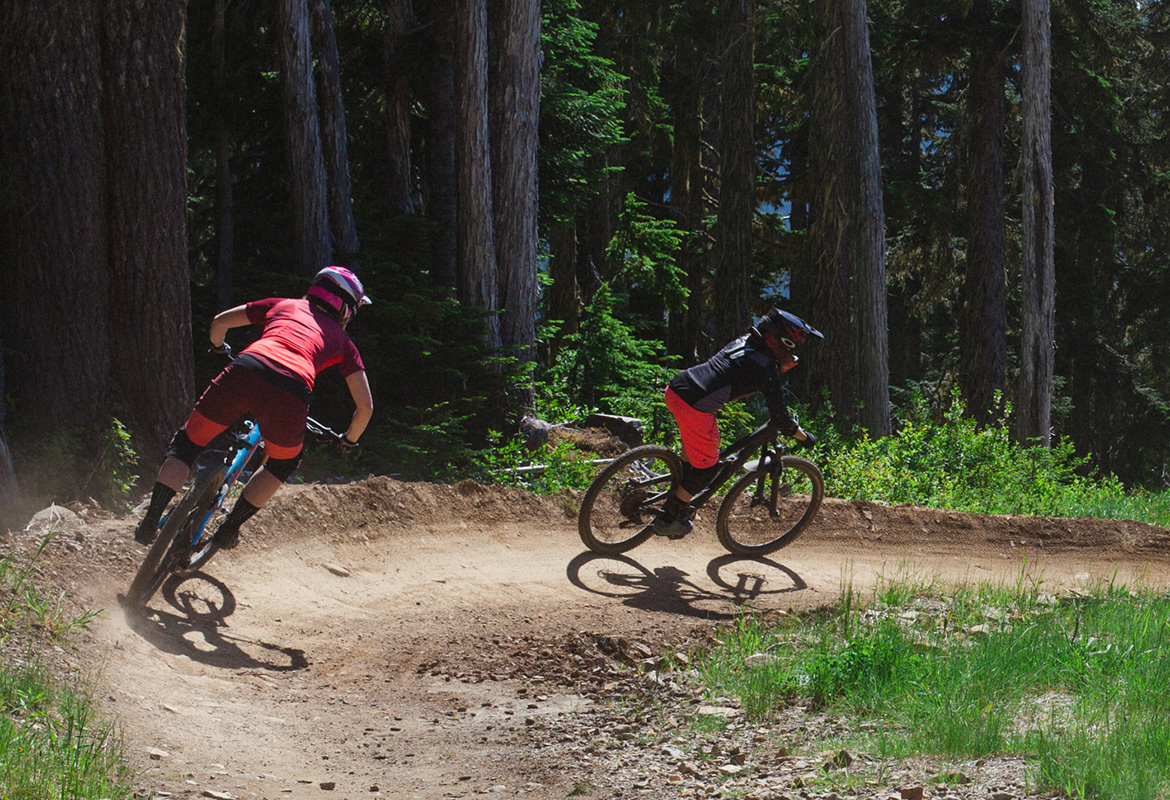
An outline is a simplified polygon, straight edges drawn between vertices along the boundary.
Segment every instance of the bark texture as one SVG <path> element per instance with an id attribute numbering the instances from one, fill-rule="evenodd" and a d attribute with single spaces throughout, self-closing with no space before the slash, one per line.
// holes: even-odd
<path id="1" fill-rule="evenodd" d="M 756 170 L 754 140 L 755 107 L 754 58 L 754 34 L 755 0 L 723 0 L 720 9 L 724 42 L 720 70 L 718 151 L 719 155 L 718 207 L 714 237 L 715 260 L 714 313 L 715 341 L 725 343 L 742 334 L 752 320 L 749 298 L 749 281 L 752 259 L 752 227 L 755 211 L 755 186 Z"/>
<path id="2" fill-rule="evenodd" d="M 110 0 L 106 5 L 105 24 L 103 109 L 107 127 L 105 149 L 107 159 L 109 314 L 111 370 L 120 407 L 126 409 L 126 419 L 150 453 L 160 452 L 186 415 L 194 398 L 193 357 L 191 349 L 190 280 L 187 258 L 186 200 L 185 53 L 186 3 L 181 0 L 159 0 L 144 5 L 131 0 Z"/>
<path id="3" fill-rule="evenodd" d="M 310 277 L 332 261 L 327 198 L 327 181 L 320 130 L 316 91 L 313 75 L 307 0 L 278 0 L 278 18 L 282 71 L 283 104 L 290 192 L 292 206 L 295 271 L 305 277 Z"/>
<path id="4" fill-rule="evenodd" d="M 458 291 L 460 300 L 467 308 L 482 309 L 488 313 L 486 340 L 489 346 L 499 346 L 501 342 L 498 295 L 498 281 L 493 230 L 491 163 L 489 131 L 487 55 L 487 19 L 486 0 L 455 0 L 455 82 L 457 203 Z"/>
<path id="5" fill-rule="evenodd" d="M 492 198 L 500 302 L 502 344 L 524 363 L 533 358 L 538 290 L 537 273 L 537 157 L 540 87 L 539 68 L 541 19 L 539 0 L 493 0 L 490 44 L 494 55 L 489 94 L 493 193 Z"/>
<path id="6" fill-rule="evenodd" d="M 1002 393 L 1005 387 L 1006 342 L 1005 319 L 1005 267 L 1004 140 L 1006 109 L 1004 61 L 997 44 L 993 42 L 972 52 L 969 96 L 971 105 L 969 115 L 970 144 L 968 170 L 968 232 L 964 292 L 965 306 L 961 324 L 961 387 L 967 410 L 981 424 L 992 424 L 1003 412 Z"/>
<path id="7" fill-rule="evenodd" d="M 812 133 L 813 177 L 816 188 L 816 219 L 811 236 L 814 264 L 818 274 L 816 312 L 823 323 L 827 340 L 819 350 L 818 366 L 823 366 L 835 411 L 854 417 L 873 437 L 890 434 L 889 375 L 884 219 L 873 77 L 864 0 L 821 0 L 818 14 L 825 40 L 817 59 L 813 103 Z"/>
<path id="8" fill-rule="evenodd" d="M 329 0 L 310 0 L 319 56 L 320 122 L 323 155 L 326 167 L 328 217 L 332 239 L 332 248 L 345 255 L 344 260 L 349 267 L 356 267 L 356 256 L 361 247 L 353 208 L 345 113 L 341 87 L 340 60 L 338 53 L 332 10 Z M 332 260 L 336 261 L 339 255 L 333 255 Z"/>
<path id="9" fill-rule="evenodd" d="M 414 19 L 413 0 L 387 0 L 387 19 L 383 42 L 384 84 L 386 99 L 387 151 L 387 196 L 390 214 L 409 215 L 415 212 L 411 148 L 411 97 L 408 67 L 408 46 L 409 32 Z M 449 52 L 447 63 L 449 69 Z"/>
<path id="10" fill-rule="evenodd" d="M 1022 338 L 1016 410 L 1018 440 L 1048 446 L 1051 442 L 1051 406 L 1054 377 L 1055 335 L 1054 216 L 1051 138 L 1050 66 L 1050 12 L 1048 0 L 1024 0 L 1024 45 L 1022 102 L 1023 124 L 1023 235 Z"/>

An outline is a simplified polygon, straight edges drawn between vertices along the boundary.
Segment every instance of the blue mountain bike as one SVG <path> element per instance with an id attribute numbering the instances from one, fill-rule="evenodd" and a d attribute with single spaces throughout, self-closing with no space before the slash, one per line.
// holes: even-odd
<path id="1" fill-rule="evenodd" d="M 127 607 L 140 611 L 171 575 L 193 572 L 204 566 L 214 554 L 217 548 L 208 524 L 225 501 L 232 487 L 241 479 L 245 480 L 267 460 L 258 426 L 252 420 L 245 420 L 241 431 L 226 433 L 227 446 L 219 449 L 209 449 L 201 453 L 194 466 L 194 480 L 181 498 L 160 521 L 160 529 L 129 588 L 125 600 Z M 337 440 L 338 434 L 310 417 L 306 425 L 308 433 Z"/>

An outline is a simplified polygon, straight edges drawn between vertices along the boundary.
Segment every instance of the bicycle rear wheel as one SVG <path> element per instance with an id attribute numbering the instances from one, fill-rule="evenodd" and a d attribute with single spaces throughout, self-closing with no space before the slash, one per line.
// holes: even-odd
<path id="1" fill-rule="evenodd" d="M 653 533 L 649 523 L 661 509 L 663 501 L 677 484 L 681 469 L 681 460 L 671 449 L 655 445 L 647 445 L 632 449 L 621 456 L 599 473 L 585 493 L 578 516 L 578 532 L 586 547 L 599 554 L 612 555 L 624 552 L 644 542 Z"/>
<path id="2" fill-rule="evenodd" d="M 225 475 L 225 467 L 197 471 L 195 484 L 187 491 L 170 514 L 139 568 L 126 595 L 127 604 L 134 609 L 142 609 L 169 575 L 184 562 L 192 534 L 214 502 Z"/>
<path id="3" fill-rule="evenodd" d="M 777 468 L 768 471 L 745 474 L 734 484 L 719 507 L 716 529 L 720 543 L 731 553 L 744 556 L 757 556 L 767 554 L 790 544 L 802 533 L 818 512 L 824 497 L 824 481 L 820 469 L 812 462 L 800 457 L 784 456 Z"/>

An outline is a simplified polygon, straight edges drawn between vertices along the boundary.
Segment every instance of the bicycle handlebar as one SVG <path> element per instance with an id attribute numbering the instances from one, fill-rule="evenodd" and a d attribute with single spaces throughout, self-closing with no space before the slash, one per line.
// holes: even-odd
<path id="1" fill-rule="evenodd" d="M 327 437 L 333 440 L 340 438 L 341 434 L 333 430 L 327 426 L 309 416 L 306 421 L 306 431 L 323 438 Z"/>

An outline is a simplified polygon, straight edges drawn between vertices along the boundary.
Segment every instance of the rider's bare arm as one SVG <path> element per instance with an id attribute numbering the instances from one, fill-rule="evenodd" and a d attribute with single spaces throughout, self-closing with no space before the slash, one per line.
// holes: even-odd
<path id="1" fill-rule="evenodd" d="M 216 348 L 222 347 L 227 331 L 233 328 L 245 326 L 249 324 L 245 305 L 240 305 L 217 314 L 211 322 L 209 336 L 212 346 Z"/>
<path id="2" fill-rule="evenodd" d="M 355 410 L 344 437 L 355 444 L 364 431 L 373 413 L 373 398 L 365 371 L 363 370 L 351 374 L 346 377 L 346 382 L 355 404 Z"/>

